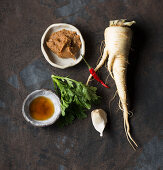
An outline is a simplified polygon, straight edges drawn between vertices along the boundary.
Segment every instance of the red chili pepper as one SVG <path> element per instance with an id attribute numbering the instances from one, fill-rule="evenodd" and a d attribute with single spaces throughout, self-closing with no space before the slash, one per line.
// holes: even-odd
<path id="1" fill-rule="evenodd" d="M 82 57 L 83 59 L 87 65 L 89 69 L 90 74 L 94 77 L 94 79 L 101 83 L 104 87 L 109 88 L 99 77 L 96 73 L 94 69 L 90 66 L 84 58 L 82 55 Z"/>
<path id="2" fill-rule="evenodd" d="M 94 79 L 101 83 L 104 87 L 109 88 L 98 76 L 93 68 L 90 68 L 89 70 L 90 74 L 94 77 Z"/>

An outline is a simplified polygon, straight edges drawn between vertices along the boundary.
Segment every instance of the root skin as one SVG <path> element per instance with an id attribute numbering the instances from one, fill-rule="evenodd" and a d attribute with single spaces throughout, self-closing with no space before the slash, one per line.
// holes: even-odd
<path id="1" fill-rule="evenodd" d="M 106 47 L 110 52 L 109 58 L 108 61 L 108 69 L 111 75 L 115 82 L 120 100 L 120 102 L 119 106 L 121 106 L 120 108 L 123 112 L 124 123 L 124 127 L 127 139 L 132 147 L 135 149 L 135 147 L 138 147 L 136 143 L 132 137 L 131 136 L 130 131 L 130 127 L 128 119 L 128 114 L 129 112 L 127 106 L 127 96 L 126 79 L 126 75 L 128 59 L 128 55 L 131 43 L 132 33 L 130 28 L 126 27 L 107 27 L 105 31 L 105 37 Z"/>
<path id="2" fill-rule="evenodd" d="M 130 127 L 128 118 L 129 112 L 127 106 L 127 98 L 126 77 L 126 73 L 128 61 L 128 57 L 129 51 L 131 47 L 132 33 L 131 29 L 129 28 L 133 23 L 134 25 L 135 21 L 128 22 L 127 23 L 125 19 L 120 19 L 122 20 L 118 20 L 110 21 L 110 26 L 106 28 L 104 33 L 105 41 L 105 46 L 103 55 L 99 63 L 95 69 L 96 72 L 104 63 L 108 57 L 108 53 L 109 51 L 109 56 L 108 63 L 107 67 L 111 76 L 115 81 L 115 82 L 120 100 L 120 105 L 119 103 L 120 108 L 123 112 L 124 123 L 124 127 L 127 139 L 130 144 L 133 147 L 134 151 L 137 146 L 138 148 L 138 146 L 132 137 L 130 133 Z M 92 76 L 90 75 L 88 79 L 87 84 L 87 86 Z"/>

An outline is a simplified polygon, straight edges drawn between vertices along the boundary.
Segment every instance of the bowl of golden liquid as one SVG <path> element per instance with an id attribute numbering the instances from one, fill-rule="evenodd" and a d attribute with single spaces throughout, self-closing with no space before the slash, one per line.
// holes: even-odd
<path id="1" fill-rule="evenodd" d="M 31 123 L 32 125 L 40 127 L 47 126 L 52 124 L 58 119 L 61 114 L 61 105 L 59 97 L 56 94 L 49 90 L 41 89 L 42 90 L 38 90 L 34 91 L 28 95 L 25 99 L 23 103 L 22 110 L 23 115 L 27 122 Z"/>

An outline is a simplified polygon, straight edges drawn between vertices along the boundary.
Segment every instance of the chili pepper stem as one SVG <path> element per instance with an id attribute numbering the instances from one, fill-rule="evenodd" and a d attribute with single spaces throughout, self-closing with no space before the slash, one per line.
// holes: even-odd
<path id="1" fill-rule="evenodd" d="M 88 67 L 90 70 L 91 68 L 91 67 L 88 63 L 83 56 L 84 55 L 81 55 L 84 61 Z"/>

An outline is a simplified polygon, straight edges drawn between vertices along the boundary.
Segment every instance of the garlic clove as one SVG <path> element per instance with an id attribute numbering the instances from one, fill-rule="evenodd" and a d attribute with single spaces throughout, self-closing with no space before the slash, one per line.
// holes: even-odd
<path id="1" fill-rule="evenodd" d="M 91 114 L 92 122 L 94 127 L 100 134 L 100 136 L 103 136 L 103 132 L 107 122 L 107 115 L 105 111 L 101 109 L 96 109 L 92 111 Z"/>

